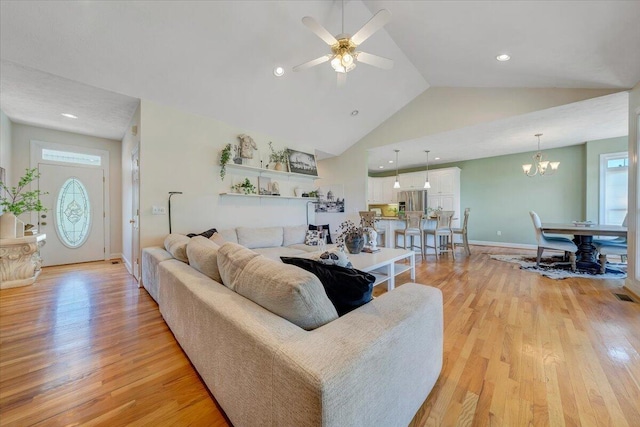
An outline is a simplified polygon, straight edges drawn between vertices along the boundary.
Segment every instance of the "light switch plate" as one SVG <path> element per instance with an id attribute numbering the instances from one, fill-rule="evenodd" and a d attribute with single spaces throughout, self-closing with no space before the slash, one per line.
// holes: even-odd
<path id="1" fill-rule="evenodd" d="M 155 215 L 166 215 L 166 208 L 161 206 L 152 206 L 152 214 Z"/>

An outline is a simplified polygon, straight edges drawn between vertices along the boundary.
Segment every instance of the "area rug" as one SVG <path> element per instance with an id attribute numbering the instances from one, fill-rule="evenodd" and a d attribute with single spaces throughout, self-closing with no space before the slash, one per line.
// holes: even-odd
<path id="1" fill-rule="evenodd" d="M 490 255 L 491 259 L 519 264 L 521 269 L 537 273 L 552 279 L 563 279 L 573 277 L 577 277 L 595 279 L 621 279 L 626 278 L 627 274 L 626 272 L 627 268 L 626 264 L 618 263 L 607 263 L 607 273 L 603 274 L 593 274 L 586 272 L 571 272 L 570 270 L 560 268 L 558 264 L 567 264 L 567 262 L 562 260 L 562 256 L 542 257 L 540 267 L 536 267 L 536 257 L 529 255 Z"/>

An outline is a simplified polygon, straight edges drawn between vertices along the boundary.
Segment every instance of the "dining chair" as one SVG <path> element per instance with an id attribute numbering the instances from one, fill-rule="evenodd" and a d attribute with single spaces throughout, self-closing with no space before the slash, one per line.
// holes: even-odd
<path id="1" fill-rule="evenodd" d="M 599 244 L 605 244 L 603 245 L 612 244 L 618 244 L 627 245 L 627 237 L 618 236 L 613 239 L 602 239 L 594 238 L 592 243 L 596 246 Z M 625 216 L 621 225 L 624 227 L 628 227 L 628 211 Z M 621 257 L 622 262 L 626 262 L 627 258 L 627 254 L 625 252 Z"/>
<path id="2" fill-rule="evenodd" d="M 470 212 L 470 208 L 465 208 L 464 215 L 463 226 L 460 228 L 452 228 L 454 236 L 459 233 L 462 237 L 464 249 L 468 256 L 470 255 L 470 247 L 469 249 L 467 230 L 468 224 L 468 220 Z"/>
<path id="3" fill-rule="evenodd" d="M 423 227 L 422 223 L 423 213 L 422 211 L 405 211 L 405 228 L 395 230 L 394 237 L 395 247 L 407 249 L 407 243 L 410 239 L 410 249 L 419 248 L 422 257 L 424 260 L 424 252 L 422 242 L 420 242 L 420 246 L 415 246 L 414 241 L 415 237 L 422 239 L 423 235 Z M 398 240 L 401 235 L 403 238 L 403 246 L 400 246 Z"/>
<path id="4" fill-rule="evenodd" d="M 594 244 L 599 254 L 600 273 L 603 274 L 606 272 L 607 255 L 619 255 L 624 263 L 628 252 L 627 243 L 616 243 L 613 241 L 602 241 Z"/>
<path id="5" fill-rule="evenodd" d="M 429 248 L 433 248 L 437 259 L 442 252 L 451 252 L 454 260 L 455 258 L 455 248 L 453 240 L 454 235 L 451 226 L 452 219 L 455 213 L 454 211 L 439 211 L 436 215 L 436 227 L 433 229 L 425 229 L 423 232 L 424 251 L 425 256 Z M 434 242 L 433 246 L 428 245 L 428 236 L 433 234 Z"/>
<path id="6" fill-rule="evenodd" d="M 378 236 L 381 237 L 382 243 L 383 244 L 379 246 L 385 246 L 385 229 L 377 229 L 375 223 L 376 217 L 376 213 L 372 211 L 359 211 L 359 213 L 363 227 L 367 228 L 371 228 L 376 231 Z"/>
<path id="7" fill-rule="evenodd" d="M 571 269 L 574 273 L 576 270 L 576 257 L 575 253 L 578 249 L 574 242 L 567 238 L 561 237 L 553 237 L 544 235 L 541 228 L 542 226 L 541 221 L 536 212 L 530 210 L 530 215 L 533 222 L 536 235 L 536 239 L 538 244 L 537 253 L 536 266 L 540 267 L 540 262 L 544 249 L 564 251 L 565 260 L 568 257 L 571 264 Z"/>

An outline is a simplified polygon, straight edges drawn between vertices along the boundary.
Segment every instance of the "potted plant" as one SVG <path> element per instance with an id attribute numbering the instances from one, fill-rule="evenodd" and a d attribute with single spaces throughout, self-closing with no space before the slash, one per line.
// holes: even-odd
<path id="1" fill-rule="evenodd" d="M 361 218 L 359 226 L 350 220 L 346 220 L 339 225 L 338 235 L 336 242 L 341 249 L 346 247 L 350 254 L 357 254 L 361 252 L 364 246 L 365 240 L 364 236 L 366 231 Z"/>
<path id="2" fill-rule="evenodd" d="M 232 146 L 229 142 L 221 152 L 220 163 L 221 166 L 220 175 L 221 178 L 223 181 L 226 174 L 226 165 L 231 159 L 231 152 Z"/>
<path id="3" fill-rule="evenodd" d="M 0 217 L 0 237 L 5 238 L 15 238 L 16 234 L 17 216 L 27 212 L 35 211 L 39 212 L 48 210 L 42 204 L 39 197 L 47 193 L 36 190 L 25 191 L 27 186 L 40 177 L 37 167 L 32 169 L 27 168 L 24 176 L 19 181 L 17 187 L 8 187 L 5 182 L 0 181 L 0 203 L 3 213 Z"/>
<path id="4" fill-rule="evenodd" d="M 234 191 L 247 195 L 250 194 L 254 194 L 256 193 L 256 189 L 254 185 L 252 184 L 248 178 L 246 178 L 240 183 L 236 184 L 232 187 Z"/>
<path id="5" fill-rule="evenodd" d="M 277 151 L 273 148 L 272 142 L 270 140 L 269 144 L 270 152 L 269 158 L 270 162 L 275 163 L 274 169 L 280 171 L 285 170 L 286 166 L 287 158 L 287 151 L 288 150 L 284 149 Z"/>

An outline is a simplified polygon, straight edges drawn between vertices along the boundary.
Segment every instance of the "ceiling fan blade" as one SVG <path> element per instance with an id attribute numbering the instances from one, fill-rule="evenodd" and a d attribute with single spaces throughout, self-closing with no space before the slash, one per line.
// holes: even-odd
<path id="1" fill-rule="evenodd" d="M 378 30 L 384 26 L 391 18 L 391 14 L 387 9 L 382 9 L 375 14 L 370 20 L 351 37 L 352 42 L 357 45 L 359 45 L 362 43 Z"/>
<path id="2" fill-rule="evenodd" d="M 380 68 L 385 69 L 392 69 L 394 64 L 393 60 L 383 57 L 371 54 L 364 52 L 358 52 L 356 56 L 356 61 L 363 63 Z"/>
<path id="3" fill-rule="evenodd" d="M 305 70 L 328 61 L 332 58 L 333 54 L 328 54 L 330 55 L 325 55 L 315 59 L 293 67 L 293 71 L 295 72 Z"/>
<path id="4" fill-rule="evenodd" d="M 321 25 L 312 17 L 307 16 L 302 18 L 302 22 L 321 39 L 330 46 L 331 46 L 337 43 L 337 39 L 327 30 Z"/>
<path id="5" fill-rule="evenodd" d="M 348 74 L 344 73 L 337 72 L 337 87 L 339 88 L 343 87 L 346 83 L 347 75 Z"/>

